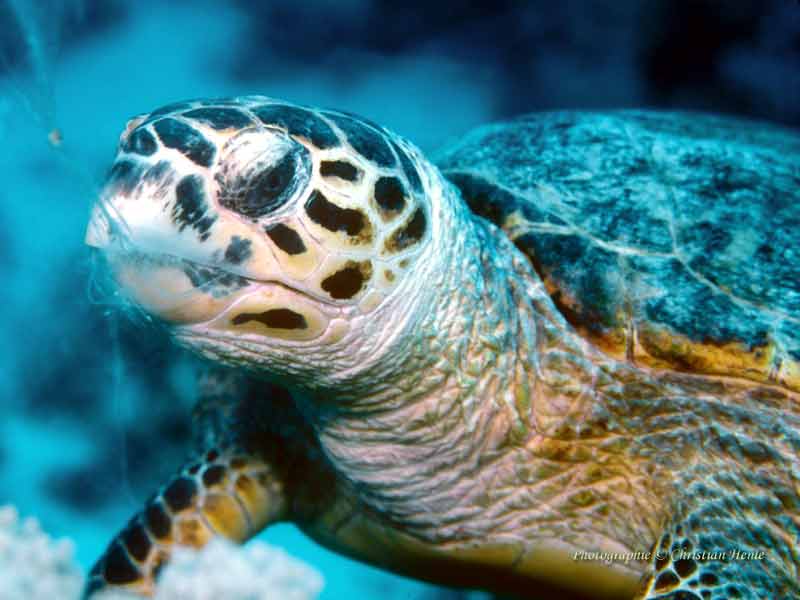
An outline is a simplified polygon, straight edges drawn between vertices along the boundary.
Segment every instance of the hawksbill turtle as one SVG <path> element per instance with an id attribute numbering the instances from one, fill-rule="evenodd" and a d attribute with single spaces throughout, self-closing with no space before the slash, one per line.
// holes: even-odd
<path id="1" fill-rule="evenodd" d="M 243 542 L 274 522 L 292 521 L 319 543 L 362 561 L 423 580 L 533 598 L 651 599 L 800 598 L 800 159 L 800 135 L 776 126 L 702 114 L 641 111 L 544 113 L 479 128 L 428 160 L 410 142 L 361 117 L 253 96 L 177 103 L 131 120 L 121 137 L 118 155 L 90 219 L 87 236 L 129 299 L 169 328 L 177 342 L 209 359 L 195 416 L 200 449 L 117 535 L 91 573 L 86 595 L 111 587 L 153 594 L 159 570 L 177 545 L 201 546 L 215 535 Z"/>

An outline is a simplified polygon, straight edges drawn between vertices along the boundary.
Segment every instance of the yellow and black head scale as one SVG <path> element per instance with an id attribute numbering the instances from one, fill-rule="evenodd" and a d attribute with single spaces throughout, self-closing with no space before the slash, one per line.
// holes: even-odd
<path id="1" fill-rule="evenodd" d="M 421 157 L 411 145 L 377 125 L 350 114 L 316 110 L 253 96 L 174 104 L 131 120 L 121 137 L 118 155 L 87 232 L 87 243 L 104 249 L 116 277 L 136 303 L 170 323 L 202 327 L 226 335 L 248 335 L 295 341 L 314 340 L 333 328 L 342 336 L 342 321 L 371 312 L 400 285 L 431 237 L 431 207 L 425 192 L 425 174 Z"/>

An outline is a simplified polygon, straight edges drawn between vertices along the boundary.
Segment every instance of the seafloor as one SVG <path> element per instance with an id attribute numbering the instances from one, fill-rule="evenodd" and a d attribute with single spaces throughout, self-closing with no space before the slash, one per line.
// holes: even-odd
<path id="1" fill-rule="evenodd" d="M 389 3 L 376 0 L 237 2 L 119 0 L 53 1 L 0 0 L 0 261 L 4 323 L 0 335 L 0 505 L 13 504 L 24 515 L 35 515 L 49 533 L 74 539 L 79 563 L 87 569 L 114 533 L 180 462 L 189 443 L 194 370 L 191 359 L 173 349 L 161 331 L 117 318 L 118 309 L 92 295 L 89 255 L 82 242 L 88 211 L 111 160 L 118 136 L 128 117 L 179 99 L 256 93 L 360 113 L 401 133 L 428 151 L 481 123 L 525 112 L 557 108 L 676 107 L 743 114 L 795 125 L 800 122 L 800 10 L 794 1 L 626 1 Z M 363 566 L 323 550 L 290 526 L 277 526 L 261 536 L 317 568 L 326 579 L 321 599 L 426 599 L 463 597 L 460 592 L 442 590 Z"/>

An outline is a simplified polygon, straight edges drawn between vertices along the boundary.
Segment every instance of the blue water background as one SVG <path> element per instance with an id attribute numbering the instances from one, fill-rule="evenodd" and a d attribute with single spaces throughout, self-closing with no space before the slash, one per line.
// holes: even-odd
<path id="1" fill-rule="evenodd" d="M 0 265 L 4 324 L 0 333 L 0 504 L 14 503 L 24 514 L 38 516 L 47 532 L 76 540 L 78 561 L 88 569 L 113 534 L 180 463 L 190 442 L 189 414 L 193 400 L 193 361 L 170 346 L 164 334 L 107 316 L 114 309 L 90 301 L 91 267 L 82 242 L 88 211 L 113 157 L 119 135 L 129 117 L 179 99 L 256 93 L 359 113 L 395 130 L 429 151 L 482 123 L 534 110 L 644 106 L 693 108 L 751 115 L 793 125 L 800 123 L 800 19 L 794 2 L 529 2 L 417 4 L 354 0 L 299 2 L 32 2 L 0 0 Z M 261 536 L 316 566 L 327 580 L 322 598 L 442 599 L 456 595 L 363 566 L 323 550 L 290 526 L 277 526 Z M 47 135 L 57 128 L 64 142 L 56 148 Z"/>

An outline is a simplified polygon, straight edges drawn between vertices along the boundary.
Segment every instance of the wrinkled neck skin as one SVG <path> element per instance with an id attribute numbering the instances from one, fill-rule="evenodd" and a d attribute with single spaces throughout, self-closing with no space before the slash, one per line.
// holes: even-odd
<path id="1" fill-rule="evenodd" d="M 579 336 L 559 313 L 530 263 L 495 226 L 470 215 L 454 189 L 444 182 L 435 251 L 439 253 L 414 299 L 406 300 L 404 319 L 379 358 L 358 373 L 347 386 L 328 391 L 328 398 L 309 402 L 304 409 L 334 470 L 355 488 L 360 503 L 401 531 L 433 547 L 495 545 L 510 548 L 515 570 L 537 572 L 543 552 L 562 561 L 577 551 L 647 553 L 680 503 L 696 502 L 686 486 L 719 474 L 737 482 L 742 471 L 763 472 L 773 486 L 792 485 L 787 465 L 798 464 L 793 444 L 800 444 L 797 398 L 781 389 L 768 389 L 745 382 L 654 372 L 607 357 Z M 623 577 L 638 577 L 647 564 L 641 561 L 615 562 L 608 567 Z M 739 448 L 755 447 L 778 436 L 771 449 L 750 455 Z M 725 492 L 740 496 L 744 489 Z"/>
<path id="2" fill-rule="evenodd" d="M 635 468 L 616 460 L 628 482 L 624 494 L 612 483 L 597 491 L 592 482 L 611 476 L 599 466 L 602 442 L 613 443 L 613 417 L 600 401 L 596 385 L 608 363 L 575 334 L 554 307 L 542 283 L 527 260 L 495 226 L 471 215 L 455 189 L 444 181 L 435 237 L 436 260 L 421 259 L 432 267 L 418 280 L 422 285 L 404 298 L 404 320 L 379 358 L 345 386 L 329 391 L 326 398 L 310 403 L 304 408 L 334 469 L 357 488 L 360 501 L 404 531 L 428 544 L 490 542 L 515 544 L 520 555 L 538 549 L 537 539 L 564 550 L 640 550 L 644 531 L 652 538 L 659 517 L 650 493 L 637 493 L 629 487 L 638 483 Z M 603 422 L 603 439 L 581 445 L 581 438 L 601 435 L 592 429 L 595 421 Z M 596 508 L 607 516 L 591 513 Z"/>

